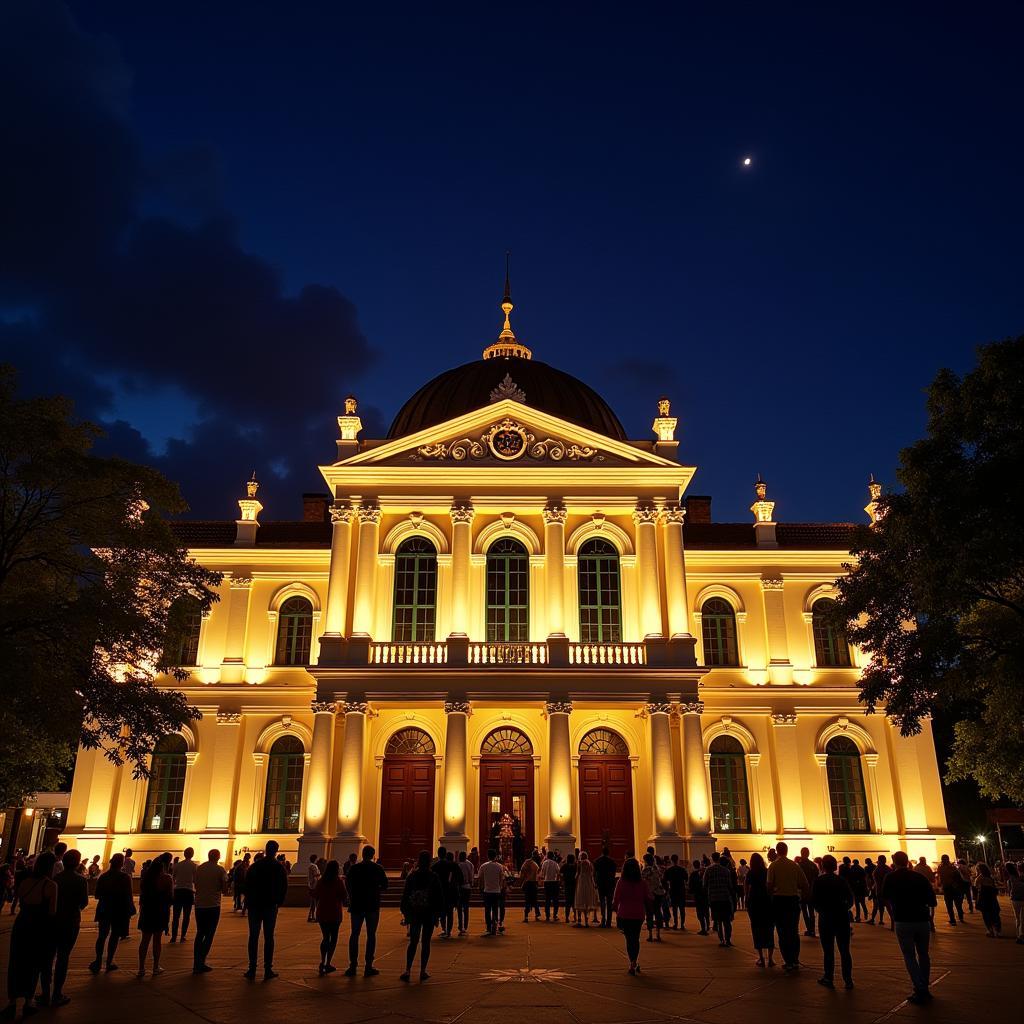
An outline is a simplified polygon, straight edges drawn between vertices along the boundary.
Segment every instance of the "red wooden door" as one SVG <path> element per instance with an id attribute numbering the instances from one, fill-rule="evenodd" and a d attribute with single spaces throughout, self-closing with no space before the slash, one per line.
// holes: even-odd
<path id="1" fill-rule="evenodd" d="M 628 852 L 636 853 L 631 780 L 631 765 L 628 758 L 603 755 L 581 755 L 579 766 L 580 824 L 580 846 L 592 858 L 600 855 L 604 846 L 608 846 L 610 855 L 620 862 Z"/>
<path id="2" fill-rule="evenodd" d="M 534 767 L 533 760 L 503 756 L 482 758 L 480 764 L 480 827 L 479 838 L 481 855 L 485 854 L 490 845 L 493 823 L 506 812 L 519 819 L 521 831 L 520 857 L 528 856 L 536 842 L 533 836 L 534 816 Z"/>
<path id="3" fill-rule="evenodd" d="M 383 866 L 388 869 L 400 869 L 406 859 L 414 863 L 421 849 L 432 850 L 435 844 L 434 821 L 435 762 L 433 757 L 389 756 L 384 760 L 381 800 L 379 854 Z"/>

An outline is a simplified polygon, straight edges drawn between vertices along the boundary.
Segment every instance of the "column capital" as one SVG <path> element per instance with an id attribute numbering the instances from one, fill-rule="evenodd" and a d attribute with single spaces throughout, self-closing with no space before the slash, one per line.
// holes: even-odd
<path id="1" fill-rule="evenodd" d="M 450 516 L 453 524 L 471 524 L 475 515 L 475 510 L 471 504 L 453 504 L 449 511 Z"/>
<path id="2" fill-rule="evenodd" d="M 369 708 L 368 702 L 364 700 L 352 699 L 353 700 L 346 699 L 343 704 L 343 709 L 345 714 L 359 714 L 366 715 Z"/>
<path id="3" fill-rule="evenodd" d="M 705 710 L 705 706 L 702 701 L 681 702 L 678 706 L 678 710 L 681 715 L 702 715 Z"/>
<path id="4" fill-rule="evenodd" d="M 336 711 L 337 706 L 336 702 L 330 701 L 321 701 L 315 700 L 311 702 L 310 708 L 314 715 L 321 714 L 327 714 L 334 715 Z"/>
<path id="5" fill-rule="evenodd" d="M 658 518 L 659 512 L 653 505 L 637 505 L 632 514 L 634 523 L 638 525 L 647 524 L 655 524 Z"/>
<path id="6" fill-rule="evenodd" d="M 333 525 L 342 524 L 349 524 L 352 520 L 354 512 L 350 505 L 336 501 L 331 504 L 329 510 L 330 520 Z"/>
<path id="7" fill-rule="evenodd" d="M 360 506 L 357 512 L 358 517 L 361 524 L 366 524 L 379 525 L 381 518 L 381 510 L 379 505 L 374 503 Z"/>
<path id="8" fill-rule="evenodd" d="M 648 716 L 659 714 L 670 715 L 672 708 L 672 704 L 668 701 L 648 701 L 645 706 L 645 710 Z"/>
<path id="9" fill-rule="evenodd" d="M 546 713 L 550 716 L 556 714 L 571 714 L 573 710 L 573 704 L 571 700 L 555 699 L 548 699 L 545 704 Z"/>
<path id="10" fill-rule="evenodd" d="M 446 715 L 458 713 L 469 715 L 472 709 L 470 701 L 459 698 L 450 698 L 445 700 L 444 705 L 444 711 Z"/>
<path id="11" fill-rule="evenodd" d="M 564 525 L 567 517 L 567 510 L 564 505 L 553 503 L 544 508 L 542 513 L 543 519 L 546 525 Z"/>
<path id="12" fill-rule="evenodd" d="M 661 510 L 661 520 L 664 525 L 681 525 L 684 523 L 686 511 L 684 506 L 677 504 L 673 504 L 665 507 Z"/>
<path id="13" fill-rule="evenodd" d="M 797 723 L 797 714 L 792 712 L 776 712 L 771 714 L 771 719 L 773 726 L 779 727 L 790 726 L 795 726 Z"/>

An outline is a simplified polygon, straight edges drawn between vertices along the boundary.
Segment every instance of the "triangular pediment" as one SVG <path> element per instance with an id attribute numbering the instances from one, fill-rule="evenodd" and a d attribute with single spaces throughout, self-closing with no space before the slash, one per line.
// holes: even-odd
<path id="1" fill-rule="evenodd" d="M 334 465 L 347 467 L 372 466 L 449 467 L 455 469 L 461 466 L 492 467 L 541 466 L 550 465 L 679 468 L 678 463 L 617 439 L 606 436 L 511 399 L 503 399 L 469 413 L 403 437 L 370 447 Z"/>

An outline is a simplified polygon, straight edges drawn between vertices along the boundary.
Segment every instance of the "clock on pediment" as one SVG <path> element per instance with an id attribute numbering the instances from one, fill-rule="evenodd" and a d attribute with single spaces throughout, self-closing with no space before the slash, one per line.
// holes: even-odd
<path id="1" fill-rule="evenodd" d="M 482 439 L 496 458 L 506 461 L 512 461 L 523 455 L 526 450 L 528 442 L 532 439 L 521 425 L 509 419 L 505 419 L 500 423 L 493 426 L 486 432 Z"/>

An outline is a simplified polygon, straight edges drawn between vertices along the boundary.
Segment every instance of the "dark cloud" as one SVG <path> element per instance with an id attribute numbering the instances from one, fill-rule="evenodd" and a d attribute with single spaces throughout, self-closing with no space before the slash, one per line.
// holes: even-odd
<path id="1" fill-rule="evenodd" d="M 219 160 L 213 150 L 198 144 L 147 163 L 127 116 L 132 75 L 111 40 L 81 31 L 62 4 L 14 0 L 0 9 L 0 91 L 18 101 L 4 104 L 0 118 L 7 156 L 0 167 L 0 358 L 18 366 L 25 391 L 67 393 L 76 399 L 79 414 L 109 421 L 118 388 L 158 394 L 173 385 L 196 402 L 202 419 L 157 457 L 136 427 L 123 421 L 109 423 L 102 449 L 158 466 L 179 483 L 196 513 L 231 516 L 244 477 L 255 467 L 266 483 L 268 512 L 281 517 L 297 513 L 297 492 L 317 485 L 316 464 L 330 459 L 335 417 L 347 390 L 374 359 L 351 302 L 334 287 L 312 284 L 286 295 L 277 268 L 241 247 L 237 225 L 221 208 Z M 369 430 L 378 429 L 371 410 L 364 418 Z"/>

